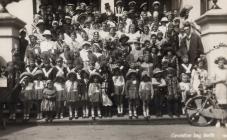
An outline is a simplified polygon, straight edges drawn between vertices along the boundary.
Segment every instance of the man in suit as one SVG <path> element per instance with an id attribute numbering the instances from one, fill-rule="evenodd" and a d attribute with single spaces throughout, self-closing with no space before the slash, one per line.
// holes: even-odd
<path id="1" fill-rule="evenodd" d="M 199 56 L 200 58 L 200 55 L 204 53 L 203 43 L 202 45 L 201 37 L 196 33 L 192 31 L 190 23 L 186 24 L 185 23 L 184 29 L 186 36 L 183 38 L 179 48 L 178 52 L 177 52 L 180 57 L 187 55 L 189 57 L 189 61 L 193 64 L 195 64 L 196 61 Z"/>

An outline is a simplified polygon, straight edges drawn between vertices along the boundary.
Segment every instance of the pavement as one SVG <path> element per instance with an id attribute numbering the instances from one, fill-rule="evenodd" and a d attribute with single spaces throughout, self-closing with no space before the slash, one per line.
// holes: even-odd
<path id="1" fill-rule="evenodd" d="M 34 126 L 30 125 L 14 126 L 10 126 L 4 131 L 0 130 L 0 140 L 180 140 L 184 139 L 189 140 L 227 140 L 227 128 L 203 127 L 197 127 L 191 126 L 187 124 L 173 125 L 61 125 L 51 124 L 49 125 Z"/>
<path id="2" fill-rule="evenodd" d="M 172 124 L 188 124 L 188 122 L 185 116 L 175 117 L 172 118 L 167 115 L 163 115 L 162 117 L 151 116 L 149 120 L 144 119 L 144 117 L 140 115 L 138 119 L 134 118 L 131 120 L 129 119 L 127 115 L 126 115 L 122 117 L 120 117 L 114 116 L 110 118 L 111 117 L 96 118 L 96 120 L 92 120 L 90 116 L 90 118 L 82 118 L 70 120 L 68 119 L 70 118 L 66 117 L 62 119 L 54 119 L 52 123 L 52 124 L 59 125 L 153 125 Z M 27 125 L 25 124 L 34 125 L 49 125 L 50 123 L 45 122 L 45 119 L 39 120 L 32 118 L 27 122 L 24 122 L 21 117 L 17 119 L 16 122 L 8 121 L 7 124 L 10 125 Z"/>

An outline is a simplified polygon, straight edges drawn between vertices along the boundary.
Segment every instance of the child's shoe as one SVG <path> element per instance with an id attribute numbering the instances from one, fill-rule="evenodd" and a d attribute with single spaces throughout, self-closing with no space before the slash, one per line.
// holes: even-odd
<path id="1" fill-rule="evenodd" d="M 61 119 L 65 118 L 63 117 L 63 113 L 60 114 L 60 119 Z"/>
<path id="2" fill-rule="evenodd" d="M 216 126 L 215 124 L 216 128 L 220 128 L 221 126 L 221 125 L 220 121 L 217 121 Z"/>

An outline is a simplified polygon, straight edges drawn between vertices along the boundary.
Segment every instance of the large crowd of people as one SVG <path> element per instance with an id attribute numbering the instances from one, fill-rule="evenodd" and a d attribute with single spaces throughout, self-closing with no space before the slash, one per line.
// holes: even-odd
<path id="1" fill-rule="evenodd" d="M 40 5 L 40 11 L 34 17 L 32 32 L 29 36 L 29 41 L 26 40 L 26 31 L 21 29 L 20 36 L 20 47 L 12 49 L 13 59 L 23 68 L 17 68 L 18 75 L 16 76 L 22 87 L 20 95 L 20 99 L 23 103 L 24 120 L 29 120 L 31 105 L 36 102 L 37 110 L 37 119 L 41 119 L 45 117 L 47 121 L 52 121 L 54 117 L 59 118 L 65 117 L 67 111 L 71 120 L 80 117 L 86 118 L 91 117 L 95 120 L 95 117 L 110 116 L 114 114 L 121 116 L 128 114 L 130 119 L 135 118 L 142 114 L 147 119 L 152 115 L 160 117 L 166 112 L 170 117 L 184 115 L 184 106 L 187 100 L 195 94 L 203 94 L 206 82 L 208 78 L 207 66 L 202 43 L 199 35 L 199 31 L 195 24 L 188 17 L 192 6 L 186 6 L 180 11 L 176 10 L 172 11 L 161 11 L 160 4 L 157 0 L 152 5 L 152 10 L 148 9 L 148 3 L 143 3 L 138 10 L 137 5 L 135 1 L 130 1 L 127 6 L 127 11 L 121 0 L 116 1 L 115 11 L 111 11 L 109 3 L 105 3 L 105 12 L 101 13 L 98 9 L 90 5 L 83 3 L 60 5 L 56 8 L 51 5 Z M 13 62 L 8 64 L 7 70 L 13 70 Z M 10 119 L 16 119 L 15 113 L 11 113 Z"/>

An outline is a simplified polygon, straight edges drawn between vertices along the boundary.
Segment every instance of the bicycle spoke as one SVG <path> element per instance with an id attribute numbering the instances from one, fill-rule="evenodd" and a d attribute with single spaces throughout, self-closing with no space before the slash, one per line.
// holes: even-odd
<path id="1" fill-rule="evenodd" d="M 187 113 L 189 117 L 190 117 L 198 112 L 198 110 L 192 109 L 194 110 L 189 110 L 188 108 Z"/>
<path id="2" fill-rule="evenodd" d="M 207 124 L 208 122 L 206 118 L 200 115 L 198 119 L 198 123 L 203 124 Z"/>
<path id="3" fill-rule="evenodd" d="M 194 101 L 197 108 L 198 109 L 200 109 L 202 106 L 202 99 L 197 99 Z"/>

